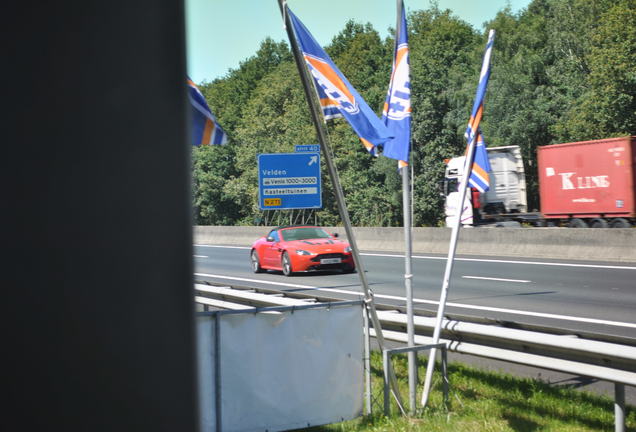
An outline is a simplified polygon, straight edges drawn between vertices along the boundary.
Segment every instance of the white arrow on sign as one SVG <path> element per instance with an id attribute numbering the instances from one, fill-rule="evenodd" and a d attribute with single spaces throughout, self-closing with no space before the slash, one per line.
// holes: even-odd
<path id="1" fill-rule="evenodd" d="M 308 165 L 309 166 L 314 165 L 312 164 L 317 163 L 318 156 L 311 156 Z"/>

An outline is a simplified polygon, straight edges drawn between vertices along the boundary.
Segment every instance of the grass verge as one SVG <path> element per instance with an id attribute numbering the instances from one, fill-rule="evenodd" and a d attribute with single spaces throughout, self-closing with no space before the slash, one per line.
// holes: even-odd
<path id="1" fill-rule="evenodd" d="M 556 388 L 537 380 L 517 378 L 511 375 L 484 371 L 457 363 L 450 363 L 448 369 L 450 385 L 449 406 L 443 404 L 441 376 L 437 367 L 428 407 L 410 418 L 399 416 L 396 403 L 392 402 L 392 415 L 388 417 L 383 416 L 382 375 L 382 360 L 380 352 L 373 352 L 371 357 L 373 395 L 372 399 L 373 415 L 331 425 L 302 429 L 308 432 L 418 432 L 503 431 L 526 432 L 552 431 L 557 432 L 614 431 L 614 404 L 610 398 L 568 388 Z M 408 404 L 407 360 L 404 356 L 394 356 L 394 365 L 403 400 Z M 626 412 L 626 431 L 636 431 L 636 410 L 630 406 Z M 420 360 L 418 375 L 421 381 L 425 375 L 426 361 Z M 418 391 L 423 387 L 419 382 Z"/>

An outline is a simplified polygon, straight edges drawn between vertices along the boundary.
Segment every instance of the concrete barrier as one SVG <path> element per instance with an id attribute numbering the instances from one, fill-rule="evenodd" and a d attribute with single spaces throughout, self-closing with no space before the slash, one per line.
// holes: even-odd
<path id="1" fill-rule="evenodd" d="M 558 228 L 473 228 L 461 230 L 458 248 L 458 255 L 483 255 L 505 257 L 545 258 L 575 260 L 591 260 L 617 262 L 636 262 L 636 229 L 580 229 Z M 257 239 L 267 233 L 271 227 L 262 227 L 194 226 L 194 244 L 249 246 Z M 402 228 L 356 227 L 354 232 L 358 246 L 362 251 L 378 251 L 404 253 L 404 237 Z M 413 254 L 448 254 L 451 228 L 413 228 Z M 344 227 L 325 227 L 329 231 L 337 234 L 346 239 Z"/>

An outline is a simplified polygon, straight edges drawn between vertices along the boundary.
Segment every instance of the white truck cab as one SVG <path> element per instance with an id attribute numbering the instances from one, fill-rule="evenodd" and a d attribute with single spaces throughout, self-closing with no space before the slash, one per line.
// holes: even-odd
<path id="1" fill-rule="evenodd" d="M 526 183 L 523 162 L 519 146 L 504 146 L 487 148 L 489 160 L 491 167 L 489 191 L 483 193 L 473 192 L 468 187 L 462 214 L 461 223 L 465 226 L 472 226 L 486 219 L 490 216 L 527 213 Z M 464 170 L 465 155 L 448 160 L 445 172 L 443 191 L 445 198 L 445 206 L 446 226 L 452 226 L 457 210 L 459 199 L 458 187 Z"/>

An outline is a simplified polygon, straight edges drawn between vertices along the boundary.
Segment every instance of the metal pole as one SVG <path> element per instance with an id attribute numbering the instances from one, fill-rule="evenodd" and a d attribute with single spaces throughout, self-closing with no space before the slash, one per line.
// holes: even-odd
<path id="1" fill-rule="evenodd" d="M 220 339 L 221 335 L 220 328 L 220 316 L 217 312 L 214 317 L 215 328 L 214 329 L 214 359 L 215 389 L 215 419 L 216 431 L 221 432 L 222 430 L 222 423 L 221 382 L 221 375 L 220 354 L 221 344 Z"/>
<path id="2" fill-rule="evenodd" d="M 390 414 L 390 405 L 389 382 L 389 367 L 390 357 L 387 350 L 382 350 L 383 360 L 383 376 L 384 380 L 383 391 L 384 398 L 383 396 L 384 408 L 384 414 L 387 418 Z"/>
<path id="3" fill-rule="evenodd" d="M 414 339 L 413 297 L 412 280 L 412 247 L 409 186 L 409 166 L 401 168 L 403 184 L 403 212 L 404 226 L 405 248 L 405 272 L 404 277 L 406 296 L 407 328 L 407 336 L 408 346 L 411 347 L 415 346 Z M 415 414 L 416 400 L 417 370 L 417 353 L 413 351 L 408 353 L 408 373 L 409 395 L 409 412 L 411 415 Z"/>
<path id="4" fill-rule="evenodd" d="M 473 138 L 470 142 L 459 188 L 459 201 L 452 228 L 451 238 L 445 271 L 440 299 L 438 309 L 432 343 L 435 344 L 439 343 L 441 328 L 450 282 L 461 224 L 461 217 L 469 178 L 474 154 L 476 137 L 479 134 L 475 133 Z M 436 349 L 434 347 L 430 353 L 426 373 L 424 388 L 422 396 L 421 405 L 426 406 L 430 390 L 435 360 Z M 478 125 L 480 119 L 477 122 Z"/>
<path id="5" fill-rule="evenodd" d="M 366 409 L 367 415 L 372 415 L 372 406 L 371 399 L 372 395 L 371 378 L 370 350 L 370 339 L 369 318 L 367 308 L 363 306 L 364 332 L 364 350 L 365 358 L 364 362 L 365 366 L 366 395 L 365 394 Z"/>
<path id="6" fill-rule="evenodd" d="M 411 229 L 413 224 L 414 218 L 414 185 L 415 181 L 414 172 L 414 163 L 413 156 L 411 155 L 409 163 L 411 172 L 411 206 L 410 210 L 411 214 Z"/>
<path id="7" fill-rule="evenodd" d="M 625 432 L 625 388 L 624 384 L 620 383 L 615 383 L 615 432 Z"/>
<path id="8" fill-rule="evenodd" d="M 369 287 L 368 283 L 351 224 L 342 189 L 332 156 L 324 124 L 321 120 L 321 111 L 316 99 L 316 93 L 312 88 L 312 83 L 305 65 L 304 60 L 298 46 L 286 8 L 286 0 L 277 0 L 285 23 L 285 27 L 306 97 L 321 149 L 335 193 L 337 205 L 352 252 L 357 271 L 364 291 L 365 303 L 367 305 L 380 350 L 384 349 L 385 343 L 380 323 L 375 307 L 373 293 Z M 400 409 L 404 412 L 399 393 L 397 382 L 393 369 L 389 363 L 389 369 L 392 390 Z"/>
<path id="9" fill-rule="evenodd" d="M 449 389 L 448 370 L 447 349 L 444 345 L 441 350 L 442 356 L 442 368 L 443 386 L 444 404 L 447 410 L 449 407 Z"/>
<path id="10" fill-rule="evenodd" d="M 403 196 L 403 218 L 405 245 L 405 272 L 404 277 L 406 296 L 407 326 L 407 336 L 408 346 L 411 347 L 415 346 L 414 338 L 413 301 L 412 278 L 412 248 L 411 225 L 412 225 L 409 180 L 409 166 L 401 167 Z M 408 375 L 409 397 L 409 414 L 415 415 L 416 397 L 417 373 L 417 353 L 411 350 L 408 354 Z M 403 0 L 396 0 L 397 11 L 395 40 L 397 50 L 397 44 L 401 22 L 403 4 Z"/>

